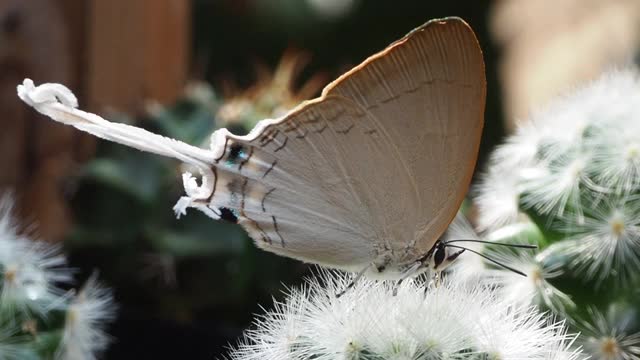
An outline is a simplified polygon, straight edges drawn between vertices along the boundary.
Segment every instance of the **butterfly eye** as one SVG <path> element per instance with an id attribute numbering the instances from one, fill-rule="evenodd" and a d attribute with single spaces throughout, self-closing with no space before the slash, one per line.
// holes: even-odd
<path id="1" fill-rule="evenodd" d="M 433 265 L 434 270 L 438 268 L 444 261 L 446 257 L 446 247 L 443 243 L 439 243 L 436 245 L 436 249 L 434 253 L 433 257 L 434 267 Z"/>

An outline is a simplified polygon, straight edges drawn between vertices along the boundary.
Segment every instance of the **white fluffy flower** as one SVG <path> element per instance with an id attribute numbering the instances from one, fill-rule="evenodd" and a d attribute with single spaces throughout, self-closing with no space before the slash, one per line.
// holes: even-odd
<path id="1" fill-rule="evenodd" d="M 110 339 L 105 330 L 106 325 L 115 317 L 115 307 L 111 291 L 98 285 L 93 275 L 78 293 L 68 306 L 63 333 L 62 341 L 58 351 L 58 357 L 65 360 L 91 360 L 96 359 L 96 354 L 105 349 Z"/>
<path id="2" fill-rule="evenodd" d="M 568 339 L 568 341 L 562 342 L 557 342 L 555 346 L 550 348 L 545 360 L 574 360 L 583 359 L 586 357 L 582 350 L 582 348 L 578 346 L 574 346 L 576 338 Z"/>
<path id="3" fill-rule="evenodd" d="M 549 281 L 563 274 L 562 263 L 550 263 L 547 259 L 554 254 L 552 247 L 540 253 L 532 249 L 513 248 L 491 243 L 492 242 L 512 244 L 529 244 L 542 236 L 535 225 L 529 222 L 522 222 L 504 226 L 488 234 L 482 239 L 486 244 L 469 243 L 464 246 L 480 252 L 499 263 L 522 272 L 525 276 L 499 266 L 474 254 L 463 254 L 452 266 L 451 276 L 453 281 L 470 283 L 477 282 L 494 287 L 499 297 L 509 304 L 526 307 L 534 305 L 542 305 L 552 310 L 556 313 L 565 313 L 567 309 L 575 306 L 570 297 L 552 285 Z M 469 235 L 473 230 L 468 228 L 464 237 L 452 236 L 452 239 L 479 239 L 475 234 Z"/>
<path id="4" fill-rule="evenodd" d="M 610 311 L 607 316 L 590 307 L 589 312 L 590 319 L 581 324 L 583 329 L 580 339 L 585 352 L 590 355 L 595 359 L 612 360 L 635 360 L 640 358 L 640 332 L 633 333 L 629 333 L 631 322 L 632 314 L 620 314 L 615 311 Z"/>
<path id="5" fill-rule="evenodd" d="M 637 120 L 640 115 L 640 78 L 634 69 L 607 73 L 598 80 L 534 113 L 527 122 L 492 155 L 488 180 L 496 183 L 481 186 L 478 201 L 481 205 L 488 199 L 494 199 L 502 193 L 507 205 L 501 205 L 492 210 L 488 202 L 485 210 L 494 214 L 482 214 L 480 218 L 501 220 L 514 215 L 513 199 L 521 195 L 523 204 L 545 214 L 562 215 L 567 207 L 578 216 L 583 207 L 591 204 L 582 204 L 580 194 L 587 187 L 594 191 L 618 193 L 622 190 L 630 192 L 639 186 L 640 163 L 640 124 Z"/>
<path id="6" fill-rule="evenodd" d="M 638 272 L 640 272 L 640 201 L 622 198 L 620 203 L 614 203 L 609 200 L 601 202 L 587 209 L 584 219 L 579 223 L 572 223 L 571 218 L 566 222 L 567 231 L 575 234 L 563 248 L 565 253 L 572 257 L 571 265 L 586 275 L 586 279 L 595 279 L 597 284 L 613 274 L 618 283 L 625 283 L 629 280 L 638 278 Z"/>
<path id="7" fill-rule="evenodd" d="M 582 204 L 581 191 L 588 180 L 586 168 L 589 160 L 588 156 L 584 154 L 577 155 L 573 154 L 560 156 L 554 159 L 549 159 L 538 164 L 537 174 L 524 179 L 522 183 L 522 201 L 525 207 L 533 208 L 543 214 L 552 214 L 556 216 L 562 216 L 568 209 L 579 217 L 582 213 L 584 204 Z"/>
<path id="8" fill-rule="evenodd" d="M 103 330 L 105 323 L 113 317 L 113 304 L 110 292 L 97 286 L 94 278 L 91 278 L 77 296 L 70 301 L 70 295 L 56 286 L 60 283 L 70 283 L 72 279 L 71 271 L 65 267 L 66 261 L 58 246 L 32 240 L 18 234 L 18 229 L 11 217 L 12 203 L 10 196 L 6 195 L 0 197 L 0 270 L 2 281 L 0 292 L 0 308 L 7 317 L 8 323 L 0 325 L 0 359 L 14 359 L 35 358 L 33 352 L 37 349 L 24 338 L 15 335 L 27 324 L 26 318 L 33 316 L 46 320 L 51 310 L 65 310 L 67 315 L 62 340 L 58 354 L 58 358 L 66 360 L 95 359 L 94 354 L 106 347 L 108 338 Z"/>
<path id="9" fill-rule="evenodd" d="M 523 272 L 526 276 L 501 268 L 486 269 L 482 274 L 485 282 L 498 285 L 498 292 L 505 301 L 523 306 L 540 305 L 546 306 L 555 313 L 566 313 L 566 309 L 576 307 L 570 297 L 552 285 L 549 281 L 563 274 L 561 263 L 549 264 L 544 260 L 548 254 L 546 251 L 536 255 L 531 251 L 498 251 L 490 253 L 490 256 L 499 262 Z"/>
<path id="10" fill-rule="evenodd" d="M 14 360 L 29 359 L 36 359 L 38 358 L 33 347 L 27 342 L 28 338 L 27 337 L 18 335 L 20 333 L 20 329 L 16 324 L 8 323 L 0 323 L 0 359 Z"/>
<path id="11" fill-rule="evenodd" d="M 563 358 L 572 359 L 576 356 L 560 357 L 561 353 L 571 354 L 567 349 L 572 338 L 567 336 L 561 323 L 553 323 L 543 314 L 532 308 L 511 306 L 485 286 L 466 286 L 446 281 L 438 287 L 430 287 L 427 291 L 415 280 L 404 281 L 399 287 L 395 296 L 393 284 L 362 279 L 341 297 L 335 296 L 350 283 L 352 277 L 332 272 L 324 272 L 320 279 L 310 280 L 305 288 L 291 291 L 287 300 L 255 322 L 255 329 L 247 332 L 245 338 L 231 355 L 233 359 L 258 359 L 262 360 L 283 359 L 419 359 L 455 358 L 534 359 Z"/>
<path id="12" fill-rule="evenodd" d="M 479 220 L 482 230 L 493 230 L 513 222 L 521 211 L 527 212 L 538 225 L 552 231 L 565 231 L 571 244 L 562 248 L 571 252 L 573 267 L 584 271 L 586 280 L 595 279 L 597 284 L 610 275 L 623 282 L 640 274 L 640 256 L 639 207 L 634 199 L 640 191 L 640 84 L 640 76 L 635 69 L 608 72 L 597 80 L 553 102 L 545 108 L 532 114 L 529 120 L 492 155 L 488 175 L 480 187 L 476 201 L 480 210 Z"/>
<path id="13" fill-rule="evenodd" d="M 49 310 L 63 305 L 64 299 L 64 292 L 56 286 L 60 283 L 70 283 L 72 278 L 70 270 L 65 267 L 66 261 L 58 246 L 32 240 L 17 233 L 17 228 L 11 216 L 12 204 L 10 196 L 5 195 L 0 198 L 0 271 L 3 280 L 0 292 L 0 306 L 4 309 L 13 309 L 21 314 L 28 316 L 34 314 L 44 317 Z"/>
<path id="14" fill-rule="evenodd" d="M 483 177 L 476 189 L 477 194 L 475 201 L 478 208 L 478 220 L 479 231 L 492 230 L 515 222 L 520 214 L 519 205 L 519 201 L 520 195 L 518 189 L 518 185 L 519 179 L 516 171 L 510 171 L 501 167 L 492 167 Z"/>

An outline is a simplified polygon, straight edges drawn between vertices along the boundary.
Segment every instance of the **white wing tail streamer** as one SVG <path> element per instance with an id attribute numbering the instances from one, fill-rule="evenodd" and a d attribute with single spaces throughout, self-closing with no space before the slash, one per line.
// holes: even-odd
<path id="1" fill-rule="evenodd" d="M 478 42 L 469 26 L 457 17 L 428 22 L 329 84 L 319 98 L 303 103 L 281 118 L 261 121 L 247 136 L 236 136 L 221 128 L 212 135 L 211 150 L 201 149 L 122 124 L 114 124 L 97 116 L 75 109 L 67 88 L 45 84 L 37 88 L 27 81 L 18 88 L 20 97 L 43 114 L 97 136 L 196 165 L 204 176 L 200 185 L 189 173 L 184 176 L 186 195 L 176 205 L 177 212 L 183 213 L 186 207 L 196 207 L 212 217 L 234 220 L 241 224 L 260 247 L 279 254 L 340 269 L 358 271 L 384 257 L 393 257 L 396 262 L 411 262 L 428 251 L 453 219 L 468 188 L 475 164 L 483 122 L 485 91 L 484 65 Z"/>
<path id="2" fill-rule="evenodd" d="M 208 197 L 212 189 L 213 175 L 209 165 L 214 155 L 211 151 L 192 146 L 176 140 L 158 135 L 137 127 L 108 121 L 97 115 L 77 109 L 77 99 L 70 90 L 59 84 L 46 83 L 36 87 L 31 79 L 25 79 L 23 83 L 17 87 L 18 96 L 26 103 L 35 108 L 38 112 L 66 125 L 70 125 L 103 139 L 111 141 L 156 154 L 177 159 L 196 166 L 202 175 L 202 185 L 197 185 L 194 178 L 188 173 L 183 176 L 185 190 L 188 196 L 181 199 L 176 206 L 176 213 L 184 213 L 184 206 L 191 205 L 191 199 L 200 199 Z M 215 214 L 204 208 L 200 208 L 214 218 Z"/>

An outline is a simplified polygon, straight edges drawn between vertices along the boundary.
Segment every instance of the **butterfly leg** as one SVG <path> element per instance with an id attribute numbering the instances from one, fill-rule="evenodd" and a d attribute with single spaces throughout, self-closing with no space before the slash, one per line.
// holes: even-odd
<path id="1" fill-rule="evenodd" d="M 425 287 L 425 292 L 432 286 L 438 287 L 441 283 L 442 277 L 442 271 L 455 260 L 463 253 L 464 253 L 465 249 L 462 249 L 450 255 L 447 255 L 445 259 L 435 263 L 434 269 L 435 271 L 430 284 Z"/>
<path id="2" fill-rule="evenodd" d="M 404 279 L 405 278 L 400 278 L 394 285 L 392 291 L 392 296 L 396 296 L 398 292 L 398 290 Z"/>
<path id="3" fill-rule="evenodd" d="M 430 288 L 438 288 L 441 282 L 441 271 L 435 271 L 430 281 L 426 284 L 424 288 L 424 291 L 425 297 Z"/>
<path id="4" fill-rule="evenodd" d="M 337 299 L 343 295 L 356 284 L 365 273 L 373 264 L 370 264 L 364 268 L 356 274 L 356 275 L 346 287 L 341 291 L 335 294 Z"/>
<path id="5" fill-rule="evenodd" d="M 430 281 L 425 282 L 423 295 L 426 297 L 427 292 L 431 289 L 433 288 L 437 288 L 439 286 L 440 282 L 440 271 L 435 271 L 433 275 L 429 280 Z"/>
<path id="6" fill-rule="evenodd" d="M 415 275 L 422 265 L 422 261 L 417 261 L 414 263 L 409 267 L 404 272 L 401 277 L 395 284 L 392 291 L 393 296 L 396 296 L 398 291 L 399 287 L 404 280 Z"/>

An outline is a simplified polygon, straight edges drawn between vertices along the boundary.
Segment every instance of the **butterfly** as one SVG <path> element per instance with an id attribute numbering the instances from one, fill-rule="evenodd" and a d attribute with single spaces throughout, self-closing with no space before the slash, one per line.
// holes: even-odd
<path id="1" fill-rule="evenodd" d="M 226 128 L 213 132 L 210 149 L 202 149 L 123 124 L 116 124 L 77 109 L 77 101 L 71 91 L 59 84 L 44 84 L 37 87 L 28 79 L 18 87 L 18 96 L 43 114 L 103 138 L 180 160 L 194 166 L 201 174 L 200 180 L 190 173 L 182 174 L 186 195 L 179 200 L 174 209 L 179 216 L 189 208 L 196 208 L 215 219 L 224 219 L 240 224 L 260 248 L 290 258 L 378 278 L 401 278 L 444 267 L 462 251 L 439 240 L 455 216 L 468 189 L 476 162 L 484 120 L 486 85 L 483 57 L 478 41 L 469 25 L 460 18 L 451 17 L 429 21 L 330 83 L 318 98 L 304 102 L 280 118 L 262 120 L 245 136 L 232 135 Z"/>

